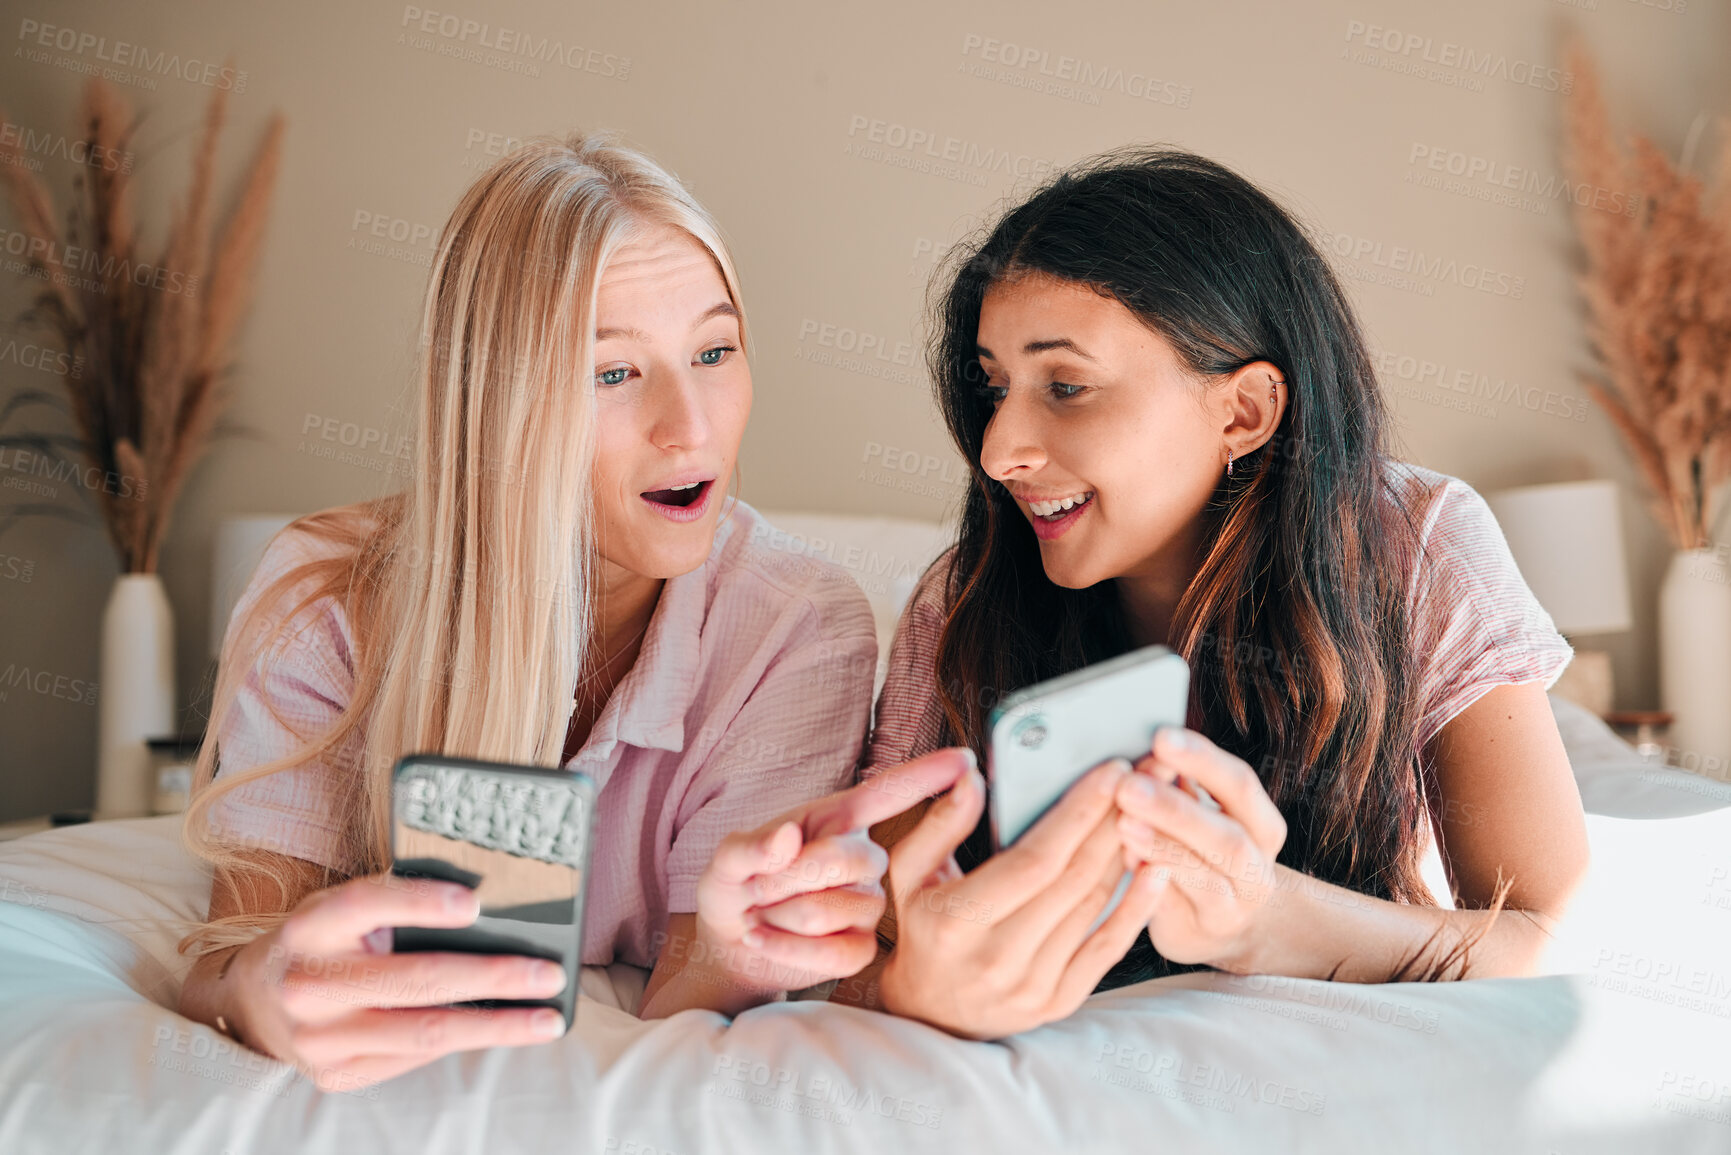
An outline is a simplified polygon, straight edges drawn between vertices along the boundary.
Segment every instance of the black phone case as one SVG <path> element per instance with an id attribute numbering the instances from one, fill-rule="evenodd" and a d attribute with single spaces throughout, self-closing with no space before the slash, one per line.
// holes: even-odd
<path id="1" fill-rule="evenodd" d="M 486 1009 L 520 1007 L 550 1007 L 561 1011 L 568 1032 L 574 1021 L 580 975 L 582 927 L 588 883 L 589 846 L 593 836 L 594 781 L 586 775 L 569 771 L 430 755 L 414 755 L 402 757 L 393 770 L 393 841 L 395 830 L 395 788 L 400 774 L 417 764 L 429 763 L 524 776 L 579 780 L 587 803 L 583 847 L 582 884 L 572 902 L 573 945 L 568 957 L 515 937 L 497 934 L 471 926 L 458 928 L 402 926 L 392 928 L 392 953 L 442 951 L 488 955 L 527 955 L 562 964 L 566 973 L 566 984 L 556 996 L 539 999 L 479 999 L 454 1002 L 450 1006 Z M 479 886 L 483 876 L 438 858 L 395 858 L 394 847 L 391 874 L 406 879 L 424 878 L 457 883 L 473 890 Z"/>

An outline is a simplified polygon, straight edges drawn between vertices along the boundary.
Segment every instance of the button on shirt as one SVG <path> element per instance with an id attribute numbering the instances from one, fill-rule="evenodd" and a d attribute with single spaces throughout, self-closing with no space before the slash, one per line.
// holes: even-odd
<path id="1" fill-rule="evenodd" d="M 724 836 L 758 827 L 800 803 L 844 788 L 852 783 L 870 714 L 877 644 L 868 600 L 844 570 L 823 561 L 770 549 L 774 528 L 746 503 L 736 501 L 720 522 L 711 554 L 700 569 L 666 580 L 638 658 L 613 692 L 580 750 L 564 765 L 593 776 L 599 787 L 584 923 L 583 962 L 591 966 L 617 961 L 652 967 L 664 937 L 668 913 L 695 912 L 697 882 Z M 219 778 L 290 753 L 302 741 L 272 715 L 267 703 L 306 735 L 334 724 L 352 696 L 355 665 L 349 624 L 337 599 L 324 598 L 306 611 L 311 630 L 281 659 L 248 675 L 218 730 Z M 210 810 L 213 836 L 274 849 L 351 874 L 356 867 L 341 860 L 340 831 L 360 815 L 341 813 L 337 778 L 358 772 L 359 742 L 352 742 L 337 756 L 293 767 L 236 788 Z M 230 633 L 269 581 L 331 548 L 291 525 L 274 539 L 231 619 Z"/>

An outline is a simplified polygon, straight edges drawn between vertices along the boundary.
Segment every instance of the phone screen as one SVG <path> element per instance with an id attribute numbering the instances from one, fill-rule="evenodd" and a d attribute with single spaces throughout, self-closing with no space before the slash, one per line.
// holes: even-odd
<path id="1" fill-rule="evenodd" d="M 520 1000 L 482 999 L 454 1003 L 461 1006 L 552 1006 L 561 1010 L 568 1026 L 573 1022 L 581 956 L 582 920 L 595 787 L 590 777 L 568 771 L 415 755 L 399 761 L 393 777 L 392 873 L 405 877 L 427 877 L 464 883 L 476 890 L 481 914 L 471 926 L 459 928 L 398 927 L 393 930 L 394 952 L 441 951 L 535 956 L 559 963 L 566 970 L 567 985 L 553 998 Z"/>

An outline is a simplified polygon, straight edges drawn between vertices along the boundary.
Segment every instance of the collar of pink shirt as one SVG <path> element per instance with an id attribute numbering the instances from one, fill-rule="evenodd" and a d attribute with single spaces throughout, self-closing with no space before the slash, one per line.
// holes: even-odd
<path id="1" fill-rule="evenodd" d="M 706 615 L 710 577 L 720 551 L 737 526 L 734 516 L 722 518 L 709 557 L 695 570 L 667 579 L 653 611 L 639 657 L 610 697 L 581 749 L 564 765 L 589 774 L 603 786 L 613 763 L 610 756 L 620 741 L 635 747 L 678 753 L 684 750 L 686 718 L 697 690 L 702 632 Z"/>

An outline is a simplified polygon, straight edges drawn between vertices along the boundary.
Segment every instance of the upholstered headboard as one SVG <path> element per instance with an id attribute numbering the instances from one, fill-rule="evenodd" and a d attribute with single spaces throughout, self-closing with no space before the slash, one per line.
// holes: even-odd
<path id="1" fill-rule="evenodd" d="M 771 538 L 768 544 L 775 549 L 825 560 L 844 568 L 864 590 L 874 614 L 879 646 L 878 684 L 880 688 L 895 625 L 917 581 L 932 561 L 954 542 L 954 528 L 935 521 L 859 515 L 761 510 L 763 516 L 786 535 Z"/>

